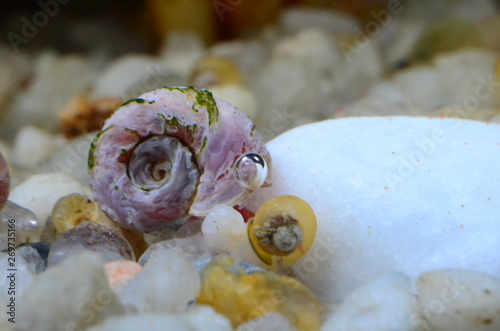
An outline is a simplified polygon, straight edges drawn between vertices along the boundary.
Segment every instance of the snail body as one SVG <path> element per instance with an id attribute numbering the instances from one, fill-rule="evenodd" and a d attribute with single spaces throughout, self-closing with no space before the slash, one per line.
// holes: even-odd
<path id="1" fill-rule="evenodd" d="M 96 137 L 89 152 L 89 171 L 95 199 L 106 213 L 123 227 L 144 231 L 151 231 L 167 227 L 190 216 L 204 216 L 215 204 L 237 205 L 242 206 L 251 192 L 266 181 L 270 155 L 250 119 L 227 102 L 214 98 L 210 92 L 189 87 L 174 87 L 157 89 L 125 103 L 106 121 L 104 128 Z M 243 161 L 249 154 L 259 156 L 254 168 Z M 245 163 L 245 167 L 238 166 Z"/>

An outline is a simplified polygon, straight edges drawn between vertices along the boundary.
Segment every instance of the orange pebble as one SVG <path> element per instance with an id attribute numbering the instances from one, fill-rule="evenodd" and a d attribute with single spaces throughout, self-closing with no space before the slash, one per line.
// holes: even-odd
<path id="1" fill-rule="evenodd" d="M 134 261 L 126 260 L 119 260 L 115 261 L 108 262 L 104 264 L 104 270 L 107 276 L 110 289 L 114 292 L 120 291 L 123 286 L 131 279 L 142 270 L 142 266 Z"/>

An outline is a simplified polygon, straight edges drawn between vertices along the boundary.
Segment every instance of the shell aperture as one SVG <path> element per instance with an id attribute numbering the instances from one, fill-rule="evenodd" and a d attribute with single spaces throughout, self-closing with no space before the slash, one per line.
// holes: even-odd
<path id="1" fill-rule="evenodd" d="M 266 148 L 250 119 L 227 102 L 214 98 L 210 92 L 189 87 L 160 88 L 145 94 L 122 105 L 106 122 L 103 129 L 96 137 L 89 152 L 89 171 L 95 199 L 106 213 L 123 227 L 146 231 L 151 231 L 167 227 L 192 215 L 203 216 L 216 204 L 237 205 L 243 206 L 250 193 L 267 179 L 258 171 L 256 183 L 250 187 L 241 186 L 236 173 L 236 164 L 245 154 L 256 154 L 266 166 L 266 174 L 271 160 Z"/>

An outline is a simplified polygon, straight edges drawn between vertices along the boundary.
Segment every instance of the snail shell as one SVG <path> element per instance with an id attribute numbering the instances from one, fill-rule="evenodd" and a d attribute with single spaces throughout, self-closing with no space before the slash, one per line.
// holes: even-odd
<path id="1" fill-rule="evenodd" d="M 269 154 L 251 120 L 228 103 L 213 97 L 210 92 L 189 87 L 174 87 L 157 89 L 125 103 L 106 122 L 103 129 L 96 137 L 89 152 L 89 170 L 95 199 L 106 213 L 123 227 L 146 231 L 151 231 L 167 227 L 174 222 L 181 221 L 191 215 L 203 216 L 216 204 L 236 205 L 243 206 L 248 195 L 266 181 L 270 158 Z M 254 168 L 248 166 L 248 155 L 260 156 Z M 240 167 L 241 159 L 245 160 L 246 167 Z"/>

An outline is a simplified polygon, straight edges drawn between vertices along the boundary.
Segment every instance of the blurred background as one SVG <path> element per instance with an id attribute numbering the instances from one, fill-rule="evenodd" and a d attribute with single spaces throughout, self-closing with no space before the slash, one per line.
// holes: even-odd
<path id="1" fill-rule="evenodd" d="M 0 2 L 0 149 L 4 155 L 12 152 L 14 165 L 29 172 L 47 170 L 50 158 L 65 156 L 57 151 L 79 139 L 85 142 L 85 148 L 81 148 L 82 159 L 95 132 L 101 129 L 106 118 L 125 101 L 162 86 L 192 86 L 208 89 L 217 97 L 228 101 L 250 116 L 266 141 L 291 128 L 314 121 L 351 116 L 425 116 L 458 117 L 500 123 L 500 0 L 494 0 L 200 0 L 87 0 L 19 0 Z"/>

